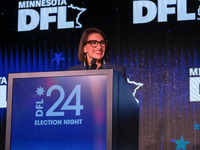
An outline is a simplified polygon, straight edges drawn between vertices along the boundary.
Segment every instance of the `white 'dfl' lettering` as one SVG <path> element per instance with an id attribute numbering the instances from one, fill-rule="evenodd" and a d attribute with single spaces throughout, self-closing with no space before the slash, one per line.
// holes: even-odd
<path id="1" fill-rule="evenodd" d="M 147 23 L 153 21 L 156 17 L 157 15 L 158 22 L 167 22 L 168 20 L 168 15 L 172 15 L 177 13 L 177 21 L 195 20 L 196 18 L 196 14 L 194 13 L 188 13 L 187 10 L 187 0 L 158 0 L 157 7 L 156 4 L 154 2 L 145 0 L 143 1 L 133 1 L 133 24 L 138 24 Z M 144 14 L 144 10 L 146 9 L 147 14 Z M 177 12 L 175 7 L 177 4 Z"/>

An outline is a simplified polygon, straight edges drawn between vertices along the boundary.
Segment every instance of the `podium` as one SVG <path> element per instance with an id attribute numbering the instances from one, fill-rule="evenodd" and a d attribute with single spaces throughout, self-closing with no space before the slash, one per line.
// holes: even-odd
<path id="1" fill-rule="evenodd" d="M 93 70 L 71 71 L 40 72 L 28 73 L 17 73 L 9 74 L 8 81 L 8 88 L 6 138 L 6 150 L 47 150 L 125 150 L 138 150 L 138 139 L 139 108 L 124 78 L 119 74 L 111 69 L 106 69 L 104 70 Z"/>

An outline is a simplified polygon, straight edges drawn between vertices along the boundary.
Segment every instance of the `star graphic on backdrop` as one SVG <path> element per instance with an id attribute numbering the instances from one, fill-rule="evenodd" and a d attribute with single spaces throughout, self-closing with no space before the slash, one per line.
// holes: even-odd
<path id="1" fill-rule="evenodd" d="M 56 61 L 58 66 L 59 64 L 60 66 L 60 61 L 64 61 L 66 59 L 60 55 L 62 55 L 62 52 L 58 53 L 60 54 L 54 53 L 54 57 L 55 56 L 52 60 L 52 61 Z"/>
<path id="2" fill-rule="evenodd" d="M 194 130 L 199 130 L 199 128 L 200 124 L 199 126 L 196 122 L 194 126 L 193 124 Z"/>
<path id="3" fill-rule="evenodd" d="M 179 140 L 177 140 L 171 139 L 171 141 L 177 144 L 176 150 L 186 150 L 186 145 L 190 143 L 190 141 L 184 141 L 184 139 L 183 134 Z"/>
<path id="4" fill-rule="evenodd" d="M 38 94 L 37 95 L 41 96 L 42 94 L 43 96 L 45 91 L 43 90 L 45 89 L 40 86 L 39 89 L 38 87 L 36 91 L 34 91 Z"/>

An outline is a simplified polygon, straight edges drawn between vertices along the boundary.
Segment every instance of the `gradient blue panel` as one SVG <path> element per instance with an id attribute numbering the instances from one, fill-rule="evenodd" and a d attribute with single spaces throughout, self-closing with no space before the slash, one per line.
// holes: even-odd
<path id="1" fill-rule="evenodd" d="M 91 149 L 100 150 L 106 149 L 106 116 L 107 86 L 107 77 L 103 74 L 98 76 L 87 76 L 65 77 L 34 78 L 18 79 L 14 79 L 12 113 L 12 117 L 11 150 L 44 150 L 49 149 L 70 150 L 74 150 L 78 149 L 87 150 Z M 83 110 L 80 111 L 80 115 L 76 114 L 74 110 L 61 110 L 61 108 L 64 104 L 76 85 L 80 85 L 81 93 L 81 105 L 83 105 Z M 51 96 L 47 96 L 47 91 L 55 85 L 62 87 L 65 95 L 59 104 L 58 104 L 53 112 L 62 112 L 65 114 L 63 115 L 56 114 L 56 116 L 46 116 L 46 112 L 58 102 L 62 95 L 58 90 L 54 90 L 51 92 Z M 73 97 L 69 105 L 72 106 L 76 104 L 77 92 Z M 40 87 L 45 91 L 41 93 L 36 92 Z M 72 119 L 78 121 L 74 125 Z M 55 123 L 51 124 L 47 123 L 49 120 Z M 73 123 L 72 124 L 64 123 L 65 121 Z M 45 124 L 41 124 L 42 119 Z"/>

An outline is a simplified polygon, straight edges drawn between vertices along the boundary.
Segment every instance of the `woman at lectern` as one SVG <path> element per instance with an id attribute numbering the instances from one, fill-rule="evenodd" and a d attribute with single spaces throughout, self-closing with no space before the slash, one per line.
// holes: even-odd
<path id="1" fill-rule="evenodd" d="M 123 77 L 125 77 L 125 72 L 123 67 L 119 65 L 107 63 L 106 60 L 108 59 L 109 45 L 108 40 L 106 36 L 100 29 L 93 27 L 86 29 L 82 34 L 79 45 L 78 52 L 78 59 L 81 64 L 73 67 L 69 68 L 69 70 L 81 70 L 100 69 L 113 69 L 117 71 L 118 73 L 122 74 Z"/>

